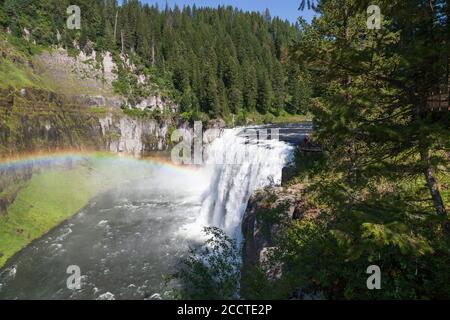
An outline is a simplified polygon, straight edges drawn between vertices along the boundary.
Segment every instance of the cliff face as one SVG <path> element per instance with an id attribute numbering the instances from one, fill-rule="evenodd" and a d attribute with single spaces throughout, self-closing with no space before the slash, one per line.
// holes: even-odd
<path id="1" fill-rule="evenodd" d="M 91 107 L 108 107 L 115 108 L 126 107 L 132 109 L 147 110 L 151 111 L 158 110 L 162 112 L 166 110 L 177 112 L 177 105 L 169 98 L 162 94 L 165 88 L 160 88 L 149 80 L 146 75 L 140 73 L 135 65 L 130 62 L 130 58 L 123 54 L 114 60 L 111 52 L 97 52 L 91 48 L 92 44 L 88 43 L 76 56 L 71 56 L 62 48 L 46 51 L 32 58 L 33 72 L 46 78 L 53 90 L 68 97 L 71 101 L 75 101 L 81 105 Z M 114 89 L 114 83 L 121 80 L 118 75 L 119 68 L 130 78 L 126 82 L 133 85 L 127 93 L 119 94 Z"/>
<path id="2" fill-rule="evenodd" d="M 160 119 L 161 120 L 132 118 L 122 113 L 120 109 L 106 109 L 99 110 L 91 108 L 72 102 L 65 97 L 54 93 L 36 89 L 23 89 L 18 91 L 11 89 L 0 89 L 0 103 L 2 107 L 0 111 L 0 155 L 6 156 L 45 150 L 78 149 L 104 150 L 120 153 L 125 153 L 139 157 L 153 151 L 167 150 L 169 146 L 169 129 L 178 125 L 172 118 Z"/>
<path id="3" fill-rule="evenodd" d="M 254 193 L 250 199 L 242 223 L 243 240 L 242 256 L 243 260 L 241 284 L 241 293 L 244 299 L 272 299 L 274 292 L 260 292 L 261 284 L 258 274 L 263 276 L 265 285 L 276 291 L 277 285 L 283 277 L 283 263 L 272 253 L 276 253 L 282 236 L 290 225 L 296 220 L 317 218 L 319 211 L 311 208 L 306 201 L 305 185 L 300 183 L 274 187 L 269 187 Z M 289 292 L 287 296 L 274 296 L 278 299 L 283 298 L 309 300 L 324 299 L 323 293 L 296 288 L 293 292 Z M 288 178 L 284 177 L 283 181 L 287 182 Z"/>
<path id="4" fill-rule="evenodd" d="M 167 150 L 169 146 L 169 127 L 173 125 L 172 120 L 167 120 L 159 122 L 153 119 L 147 120 L 132 119 L 128 117 L 121 117 L 116 119 L 110 114 L 103 117 L 99 118 L 102 136 L 104 137 L 106 150 L 116 153 L 124 153 L 133 155 L 139 157 L 153 151 L 160 151 Z"/>
<path id="5" fill-rule="evenodd" d="M 244 265 L 251 266 L 260 266 L 267 258 L 267 254 L 277 246 L 277 235 L 282 232 L 286 223 L 295 219 L 300 219 L 305 214 L 305 210 L 303 196 L 303 185 L 295 185 L 288 187 L 271 187 L 255 192 L 250 199 L 244 217 L 242 225 L 242 229 L 244 237 L 243 252 L 243 259 Z"/>

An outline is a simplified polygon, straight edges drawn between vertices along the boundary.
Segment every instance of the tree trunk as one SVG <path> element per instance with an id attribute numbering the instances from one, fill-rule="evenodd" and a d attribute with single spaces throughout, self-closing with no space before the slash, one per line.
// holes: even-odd
<path id="1" fill-rule="evenodd" d="M 125 50 L 124 45 L 124 32 L 122 29 L 121 34 L 121 51 L 123 54 Z"/>
<path id="2" fill-rule="evenodd" d="M 114 45 L 116 45 L 116 37 L 117 25 L 118 15 L 118 11 L 117 9 L 115 18 L 114 31 Z"/>
<path id="3" fill-rule="evenodd" d="M 441 216 L 446 216 L 446 209 L 435 179 L 433 167 L 430 160 L 429 150 L 425 150 L 421 152 L 421 158 L 424 165 L 424 172 L 427 185 L 429 190 L 432 197 L 433 205 L 435 208 L 437 214 Z"/>
<path id="4" fill-rule="evenodd" d="M 151 51 L 152 59 L 152 67 L 154 67 L 155 63 L 155 43 L 154 36 L 152 36 L 152 53 Z"/>

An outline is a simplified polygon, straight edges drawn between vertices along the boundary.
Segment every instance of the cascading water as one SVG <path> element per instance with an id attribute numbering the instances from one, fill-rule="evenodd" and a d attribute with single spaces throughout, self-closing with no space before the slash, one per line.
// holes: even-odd
<path id="1" fill-rule="evenodd" d="M 93 162 L 101 161 L 107 168 L 114 167 L 114 173 L 123 178 L 122 182 L 114 188 L 97 196 L 77 214 L 19 252 L 0 271 L 0 299 L 151 299 L 163 291 L 162 277 L 174 271 L 178 262 L 190 248 L 202 242 L 197 233 L 202 226 L 217 226 L 241 243 L 241 221 L 250 196 L 255 189 L 280 182 L 282 169 L 292 153 L 293 148 L 311 129 L 309 123 L 281 126 L 280 142 L 276 133 L 268 129 L 269 140 L 265 135 L 265 128 L 251 128 L 227 129 L 205 149 L 206 163 L 203 168 L 181 167 L 163 163 L 117 159 L 89 158 Z M 82 274 L 82 290 L 67 289 L 67 267 L 72 265 L 79 266 Z M 142 172 L 142 176 L 137 180 L 130 179 L 129 170 Z"/>
<path id="2" fill-rule="evenodd" d="M 219 227 L 239 242 L 243 239 L 240 228 L 244 212 L 251 194 L 257 189 L 268 185 L 281 183 L 282 169 L 292 153 L 292 146 L 279 140 L 277 130 L 236 128 L 237 129 L 225 129 L 221 136 L 212 142 L 206 151 L 207 158 L 205 168 L 210 174 L 210 185 L 203 197 L 202 207 L 197 224 Z"/>

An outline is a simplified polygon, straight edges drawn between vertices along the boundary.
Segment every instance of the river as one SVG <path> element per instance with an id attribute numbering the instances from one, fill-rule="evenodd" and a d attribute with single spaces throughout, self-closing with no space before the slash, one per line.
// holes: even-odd
<path id="1" fill-rule="evenodd" d="M 256 188 L 280 183 L 282 168 L 292 155 L 295 143 L 312 130 L 311 123 L 235 129 L 228 129 L 208 147 L 206 165 L 181 173 L 169 173 L 164 170 L 155 170 L 150 177 L 137 181 L 128 181 L 92 199 L 89 205 L 65 222 L 15 255 L 0 272 L 0 299 L 150 299 L 164 293 L 163 276 L 173 272 L 176 265 L 188 250 L 189 246 L 194 246 L 201 241 L 200 231 L 203 226 L 211 225 L 220 227 L 240 243 L 241 239 L 241 222 L 249 197 Z M 281 139 L 249 144 L 245 134 L 255 129 L 279 129 Z M 67 289 L 68 266 L 78 266 L 81 272 L 81 290 Z"/>

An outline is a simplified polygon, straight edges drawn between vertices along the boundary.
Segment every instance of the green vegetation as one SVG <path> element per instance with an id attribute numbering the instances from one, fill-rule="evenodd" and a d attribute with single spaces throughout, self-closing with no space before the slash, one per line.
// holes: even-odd
<path id="1" fill-rule="evenodd" d="M 31 55 L 39 52 L 40 47 L 30 44 L 25 40 L 10 36 L 0 34 L 0 88 L 12 87 L 18 89 L 29 87 L 44 89 L 49 89 L 48 81 L 36 75 L 28 65 L 28 61 Z"/>
<path id="2" fill-rule="evenodd" d="M 7 215 L 0 216 L 0 251 L 3 255 L 0 259 L 0 266 L 4 264 L 7 259 L 31 241 L 41 236 L 52 228 L 71 216 L 85 206 L 88 202 L 102 186 L 102 180 L 90 179 L 87 168 L 78 168 L 74 170 L 61 170 L 39 174 L 33 177 L 18 193 L 15 201 L 8 209 Z"/>
<path id="3" fill-rule="evenodd" d="M 43 173 L 35 176 L 19 192 L 14 202 L 8 209 L 8 213 L 0 218 L 0 252 L 4 254 L 0 259 L 0 266 L 4 264 L 7 259 L 22 248 L 31 241 L 41 236 L 52 228 L 71 216 L 85 206 L 88 202 L 102 187 L 102 180 L 91 179 L 86 168 L 78 168 L 74 170 L 63 170 Z"/>
<path id="4" fill-rule="evenodd" d="M 258 266 L 247 266 L 242 270 L 241 295 L 248 299 L 285 299 L 293 296 L 296 292 L 331 299 L 444 299 L 450 296 L 448 266 L 450 262 L 448 228 L 449 218 L 437 216 L 433 209 L 424 178 L 397 180 L 393 182 L 380 177 L 355 193 L 336 176 L 336 172 L 326 172 L 334 167 L 326 154 L 319 156 L 303 155 L 299 153 L 296 158 L 298 174 L 289 184 L 295 186 L 300 182 L 307 185 L 304 195 L 306 202 L 302 207 L 303 212 L 317 212 L 313 214 L 307 214 L 300 219 L 286 219 L 290 215 L 282 205 L 274 209 L 261 209 L 256 218 L 262 223 L 262 231 L 266 230 L 264 223 L 282 225 L 283 232 L 278 232 L 275 239 L 276 249 L 268 256 L 268 260 Z M 366 290 L 366 268 L 371 265 L 379 265 L 382 271 L 381 290 Z M 274 281 L 268 279 L 269 271 L 282 265 L 282 276 Z M 441 185 L 448 186 L 450 178 L 448 174 L 440 177 Z M 449 205 L 448 187 L 444 187 L 443 200 Z"/>
<path id="5" fill-rule="evenodd" d="M 90 107 L 89 110 L 91 113 L 96 114 L 105 114 L 110 112 L 110 111 L 108 107 L 101 106 L 98 106 L 94 107 Z"/>
<path id="6" fill-rule="evenodd" d="M 14 64 L 10 61 L 4 60 L 0 61 L 0 75 L 1 73 L 0 81 L 2 88 L 6 88 L 10 85 L 14 87 L 23 86 L 29 87 L 33 86 L 34 82 L 33 80 L 29 79 L 29 75 L 25 71 L 20 69 Z"/>
<path id="7" fill-rule="evenodd" d="M 208 238 L 203 245 L 195 249 L 191 249 L 188 257 L 183 260 L 176 274 L 169 276 L 167 280 L 175 280 L 179 282 L 180 289 L 175 289 L 172 294 L 175 298 L 196 300 L 201 299 L 221 300 L 226 299 L 237 299 L 238 293 L 240 275 L 239 268 L 239 252 L 236 242 L 225 234 L 222 230 L 212 227 L 204 228 L 204 234 Z"/>

